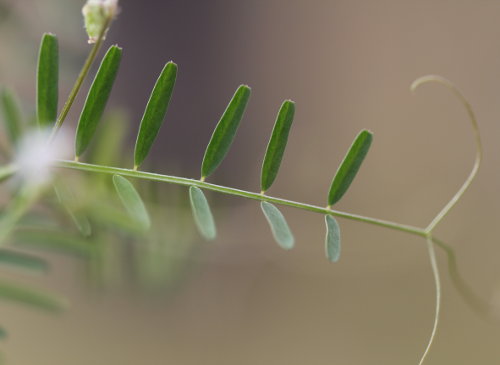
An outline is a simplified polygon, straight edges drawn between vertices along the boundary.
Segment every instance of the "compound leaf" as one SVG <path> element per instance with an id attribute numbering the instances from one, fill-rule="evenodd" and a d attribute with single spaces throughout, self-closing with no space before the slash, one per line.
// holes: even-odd
<path id="1" fill-rule="evenodd" d="M 341 244 L 340 229 L 336 219 L 329 215 L 326 215 L 325 218 L 326 228 L 327 230 L 325 242 L 326 255 L 328 259 L 332 262 L 336 262 L 339 260 L 341 251 Z"/>
<path id="2" fill-rule="evenodd" d="M 361 165 L 369 150 L 372 140 L 372 133 L 366 130 L 362 130 L 358 135 L 351 146 L 343 161 L 339 167 L 333 180 L 331 186 L 328 196 L 328 205 L 331 206 L 340 200 L 347 190 L 355 177 Z"/>
<path id="3" fill-rule="evenodd" d="M 107 102 L 118 71 L 122 53 L 122 49 L 116 46 L 111 46 L 105 56 L 101 64 L 90 89 L 81 114 L 77 129 L 75 145 L 75 154 L 77 158 L 86 150 L 94 134 L 98 124 L 101 118 Z"/>
<path id="4" fill-rule="evenodd" d="M 154 87 L 143 116 L 136 142 L 134 156 L 134 166 L 137 169 L 147 156 L 157 135 L 165 117 L 172 94 L 176 79 L 177 71 L 177 65 L 172 62 L 168 62 L 163 69 Z"/>
<path id="5" fill-rule="evenodd" d="M 145 206 L 139 194 L 130 181 L 123 177 L 119 175 L 113 175 L 113 182 L 116 190 L 124 206 L 131 218 L 132 218 L 138 222 L 144 230 L 149 229 L 151 225 L 150 218 Z"/>
<path id="6" fill-rule="evenodd" d="M 294 237 L 283 215 L 276 206 L 268 202 L 263 201 L 261 204 L 261 208 L 271 228 L 274 238 L 280 247 L 286 250 L 289 250 L 293 248 L 295 242 Z"/>
<path id="7" fill-rule="evenodd" d="M 204 155 L 201 170 L 202 180 L 207 177 L 217 168 L 224 158 L 228 151 L 234 139 L 237 129 L 242 118 L 251 94 L 251 89 L 245 85 L 241 85 L 237 90 L 217 125 L 213 133 Z"/>
<path id="8" fill-rule="evenodd" d="M 211 210 L 207 200 L 202 190 L 195 186 L 191 186 L 189 190 L 190 201 L 195 222 L 200 233 L 205 239 L 210 240 L 215 239 L 216 235 L 216 228 Z"/>
<path id="9" fill-rule="evenodd" d="M 266 192 L 273 183 L 277 175 L 281 163 L 288 138 L 289 133 L 293 120 L 295 112 L 295 104 L 293 101 L 287 100 L 282 105 L 278 114 L 269 144 L 268 144 L 262 168 L 261 177 L 261 191 Z"/>
<path id="10" fill-rule="evenodd" d="M 37 72 L 37 103 L 36 107 L 38 124 L 42 127 L 51 126 L 57 120 L 58 98 L 59 57 L 58 40 L 55 35 L 46 33 L 42 38 L 39 52 Z"/>

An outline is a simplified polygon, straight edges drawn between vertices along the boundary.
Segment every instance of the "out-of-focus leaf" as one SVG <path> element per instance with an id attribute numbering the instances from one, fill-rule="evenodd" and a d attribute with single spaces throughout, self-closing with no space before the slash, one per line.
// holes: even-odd
<path id="1" fill-rule="evenodd" d="M 177 65 L 172 62 L 168 62 L 163 69 L 154 87 L 143 116 L 136 142 L 134 157 L 134 165 L 137 169 L 142 163 L 148 154 L 156 138 L 165 117 L 172 94 L 176 79 L 177 71 Z"/>
<path id="2" fill-rule="evenodd" d="M 144 230 L 140 222 L 133 218 L 125 211 L 120 207 L 116 207 L 104 202 L 97 202 L 93 204 L 89 213 L 94 221 L 98 224 L 115 228 L 118 230 L 131 234 L 143 235 Z"/>
<path id="3" fill-rule="evenodd" d="M 89 237 L 92 232 L 92 228 L 86 214 L 82 210 L 77 208 L 76 200 L 74 194 L 70 189 L 70 187 L 62 184 L 55 184 L 54 189 L 57 197 L 59 201 L 72 220 L 75 224 L 77 228 L 84 237 Z"/>
<path id="4" fill-rule="evenodd" d="M 21 112 L 19 107 L 19 103 L 14 93 L 6 89 L 2 89 L 0 97 L 1 108 L 6 130 L 10 143 L 15 146 L 17 142 L 21 136 L 23 127 L 22 122 Z"/>
<path id="5" fill-rule="evenodd" d="M 44 260 L 35 256 L 28 254 L 4 249 L 0 249 L 0 265 L 4 265 L 11 266 L 16 268 L 25 269 L 36 272 L 43 273 L 48 272 L 49 268 L 49 264 Z"/>
<path id="6" fill-rule="evenodd" d="M 242 118 L 252 90 L 246 85 L 241 85 L 237 90 L 216 127 L 204 155 L 201 171 L 202 180 L 207 177 L 217 168 L 224 158 L 228 151 L 234 139 L 237 129 Z"/>
<path id="7" fill-rule="evenodd" d="M 14 164 L 9 164 L 11 165 L 1 166 L 0 169 L 0 183 L 3 182 L 13 176 L 17 170 L 17 166 Z"/>
<path id="8" fill-rule="evenodd" d="M 42 38 L 39 53 L 37 75 L 37 119 L 40 126 L 45 127 L 53 125 L 57 119 L 58 99 L 59 56 L 58 41 L 56 35 L 45 33 Z"/>
<path id="9" fill-rule="evenodd" d="M 138 222 L 144 230 L 148 230 L 151 225 L 150 218 L 145 206 L 139 194 L 134 187 L 130 181 L 123 177 L 119 175 L 113 175 L 113 182 L 116 190 L 124 206 L 131 218 L 132 218 Z"/>
<path id="10" fill-rule="evenodd" d="M 372 133 L 366 130 L 362 130 L 358 135 L 351 146 L 343 161 L 339 167 L 333 180 L 331 186 L 328 197 L 328 205 L 331 206 L 340 200 L 347 190 L 355 177 L 363 161 L 367 154 L 372 142 Z"/>
<path id="11" fill-rule="evenodd" d="M 5 208 L 0 216 L 0 246 L 5 245 L 7 239 L 23 216 L 35 202 L 41 193 L 41 189 L 34 188 L 30 186 L 23 186 L 14 196 Z"/>
<path id="12" fill-rule="evenodd" d="M 87 258 L 92 254 L 93 246 L 92 248 L 93 242 L 76 237 L 72 234 L 66 233 L 58 229 L 50 229 L 28 228 L 22 227 L 21 229 L 17 229 L 13 235 L 14 245 L 26 246 L 32 249 L 37 249 L 45 251 L 67 254 L 82 258 Z"/>
<path id="13" fill-rule="evenodd" d="M 53 312 L 60 312 L 64 310 L 69 306 L 66 300 L 60 296 L 35 289 L 27 288 L 4 282 L 0 282 L 0 300 L 7 300 L 32 306 L 41 309 Z"/>
<path id="14" fill-rule="evenodd" d="M 269 142 L 262 167 L 261 178 L 261 191 L 266 192 L 273 183 L 277 175 L 283 156 L 287 142 L 290 129 L 294 118 L 295 110 L 295 104 L 293 101 L 287 100 L 282 105 L 277 117 L 270 141 Z"/>
<path id="15" fill-rule="evenodd" d="M 100 66 L 89 92 L 83 109 L 80 118 L 77 129 L 75 145 L 75 152 L 77 159 L 86 150 L 93 136 L 104 111 L 107 102 L 118 71 L 121 59 L 122 49 L 116 46 L 111 46 L 105 56 Z"/>
<path id="16" fill-rule="evenodd" d="M 106 112 L 103 118 L 103 122 L 98 135 L 95 136 L 95 142 L 91 151 L 88 152 L 91 154 L 91 161 L 96 164 L 112 166 L 110 165 L 119 165 L 123 158 L 123 144 L 127 142 L 125 137 L 128 135 L 129 127 L 129 117 L 125 110 L 112 110 L 110 113 Z M 103 174 L 96 174 L 96 178 L 103 178 L 107 179 L 107 176 Z"/>
<path id="17" fill-rule="evenodd" d="M 336 262 L 339 260 L 341 251 L 341 244 L 340 229 L 336 219 L 329 215 L 326 215 L 325 218 L 326 228 L 327 230 L 325 242 L 326 254 L 327 258 L 332 262 Z"/>
<path id="18" fill-rule="evenodd" d="M 294 247 L 295 240 L 286 220 L 283 215 L 276 206 L 268 202 L 263 201 L 261 204 L 261 208 L 270 226 L 275 240 L 282 249 L 289 250 Z"/>
<path id="19" fill-rule="evenodd" d="M 8 333 L 7 332 L 4 328 L 0 327 L 0 340 L 2 340 L 8 337 Z M 0 356 L 0 358 L 0 364 L 3 362 L 1 362 L 2 360 Z"/>
<path id="20" fill-rule="evenodd" d="M 195 222 L 201 234 L 205 239 L 209 240 L 213 240 L 216 236 L 216 228 L 211 210 L 207 200 L 202 190 L 195 186 L 191 186 L 189 190 L 190 200 L 193 214 Z"/>

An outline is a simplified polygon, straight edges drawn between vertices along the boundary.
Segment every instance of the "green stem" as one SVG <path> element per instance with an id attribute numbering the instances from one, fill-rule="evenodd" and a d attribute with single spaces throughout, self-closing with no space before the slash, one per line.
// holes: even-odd
<path id="1" fill-rule="evenodd" d="M 389 228 L 423 237 L 428 237 L 424 229 L 408 225 L 401 224 L 394 222 L 343 212 L 309 204 L 302 203 L 252 192 L 242 190 L 209 183 L 194 179 L 159 174 L 128 169 L 90 164 L 73 161 L 60 160 L 55 163 L 55 167 L 74 169 L 79 170 L 112 175 L 117 174 L 128 177 L 170 183 L 187 186 L 195 186 L 204 189 L 260 201 L 266 201 L 278 204 L 318 213 L 330 215 Z"/>
<path id="2" fill-rule="evenodd" d="M 52 141 L 55 137 L 58 131 L 61 127 L 65 120 L 87 75 L 92 65 L 95 60 L 104 40 L 106 32 L 112 20 L 111 16 L 106 21 L 84 64 L 72 89 L 62 109 L 52 130 L 49 140 Z"/>

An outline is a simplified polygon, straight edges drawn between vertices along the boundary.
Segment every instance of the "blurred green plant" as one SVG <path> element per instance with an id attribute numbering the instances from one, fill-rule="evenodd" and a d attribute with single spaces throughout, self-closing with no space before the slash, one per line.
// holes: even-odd
<path id="1" fill-rule="evenodd" d="M 125 148 L 126 124 L 122 115 L 104 115 L 105 107 L 118 72 L 121 58 L 121 48 L 112 45 L 104 57 L 88 93 L 76 131 L 74 161 L 63 158 L 57 140 L 65 140 L 58 133 L 97 56 L 117 10 L 117 2 L 110 0 L 89 0 L 83 11 L 92 48 L 62 109 L 58 115 L 58 85 L 59 49 L 56 35 L 46 34 L 42 37 L 38 61 L 37 86 L 37 126 L 26 123 L 15 94 L 6 88 L 0 95 L 0 102 L 7 138 L 1 149 L 7 161 L 0 168 L 0 181 L 13 180 L 17 183 L 10 186 L 11 200 L 4 208 L 0 217 L 0 265 L 44 274 L 51 266 L 40 257 L 10 248 L 15 245 L 58 252 L 83 259 L 87 266 L 88 275 L 104 285 L 113 279 L 113 270 L 120 270 L 116 259 L 127 244 L 119 243 L 120 238 L 138 239 L 141 243 L 124 249 L 132 249 L 138 280 L 144 287 L 175 286 L 174 278 L 179 279 L 187 269 L 174 263 L 169 250 L 174 249 L 177 257 L 197 251 L 186 218 L 187 207 L 184 201 L 177 203 L 177 229 L 170 230 L 162 208 L 166 199 L 158 194 L 155 183 L 162 182 L 189 187 L 189 198 L 194 221 L 201 235 L 208 240 L 215 240 L 217 231 L 211 208 L 203 189 L 259 201 L 274 238 L 280 247 L 287 250 L 294 248 L 295 240 L 287 221 L 276 205 L 282 205 L 322 214 L 326 223 L 325 250 L 328 261 L 338 262 L 341 251 L 341 233 L 336 217 L 372 224 L 425 238 L 436 285 L 435 319 L 430 338 L 419 363 L 424 363 L 437 330 L 440 311 L 440 280 L 435 251 L 436 245 L 445 251 L 449 259 L 450 274 L 458 290 L 477 311 L 483 314 L 489 310 L 470 290 L 459 275 L 452 249 L 434 236 L 435 228 L 460 199 L 476 176 L 481 161 L 482 149 L 478 126 L 471 107 L 465 98 L 451 82 L 439 76 L 425 76 L 415 81 L 410 88 L 414 91 L 422 84 L 433 82 L 441 83 L 454 93 L 465 107 L 471 121 L 476 140 L 476 159 L 472 170 L 463 185 L 427 226 L 423 228 L 331 209 L 348 190 L 369 151 L 374 135 L 365 129 L 358 134 L 333 178 L 324 207 L 317 206 L 267 195 L 278 174 L 295 113 L 295 102 L 288 100 L 284 101 L 278 113 L 262 165 L 260 194 L 205 182 L 223 161 L 231 146 L 250 99 L 251 89 L 245 85 L 239 86 L 219 121 L 207 146 L 201 166 L 201 179 L 195 179 L 140 171 L 162 125 L 174 90 L 178 69 L 174 62 L 167 62 L 154 87 L 144 113 L 135 144 L 133 169 L 114 167 L 124 163 L 121 151 Z M 0 283 L 0 298 L 58 312 L 66 307 L 66 301 L 58 296 L 8 283 Z M 142 181 L 146 192 L 153 195 L 152 203 L 146 205 L 141 198 L 141 189 L 136 189 L 128 178 Z M 42 132 L 42 143 L 30 143 L 27 154 L 22 142 L 31 135 Z M 67 169 L 93 173 L 77 177 L 61 172 Z M 99 134 L 95 133 L 102 119 L 105 119 Z M 87 152 L 92 139 L 97 139 L 91 151 Z M 37 204 L 42 197 L 47 200 L 49 204 Z M 89 163 L 79 161 L 86 154 Z M 0 338 L 5 337 L 4 329 L 0 329 Z M 114 188 L 116 195 L 109 194 Z"/>

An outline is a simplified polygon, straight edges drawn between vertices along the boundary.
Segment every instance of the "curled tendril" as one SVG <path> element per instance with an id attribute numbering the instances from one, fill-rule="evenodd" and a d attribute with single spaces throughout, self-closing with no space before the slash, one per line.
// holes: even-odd
<path id="1" fill-rule="evenodd" d="M 419 362 L 419 365 L 423 364 L 427 356 L 434 341 L 435 336 L 437 331 L 440 316 L 441 298 L 441 283 L 438 265 L 437 262 L 434 244 L 430 235 L 427 239 L 427 246 L 433 274 L 435 283 L 436 293 L 435 313 L 433 326 L 429 340 L 425 350 Z"/>
<path id="2" fill-rule="evenodd" d="M 426 230 L 429 234 L 435 227 L 448 213 L 458 201 L 469 187 L 476 176 L 482 160 L 483 151 L 479 128 L 476 117 L 470 104 L 458 88 L 450 81 L 438 75 L 428 75 L 419 78 L 413 82 L 410 88 L 413 93 L 420 86 L 426 83 L 436 82 L 447 87 L 459 100 L 465 108 L 469 117 L 474 133 L 476 148 L 475 160 L 471 171 L 468 177 L 460 188 L 445 206 L 441 210 L 427 227 Z"/>
<path id="3" fill-rule="evenodd" d="M 467 190 L 476 176 L 480 166 L 483 152 L 478 123 L 472 108 L 468 101 L 457 87 L 450 81 L 438 75 L 428 75 L 419 78 L 413 82 L 410 88 L 413 93 L 422 84 L 434 82 L 446 86 L 459 100 L 465 108 L 469 117 L 474 132 L 476 148 L 475 160 L 472 169 L 467 178 L 459 189 L 425 229 L 429 256 L 435 283 L 436 295 L 435 315 L 433 326 L 429 340 L 425 350 L 420 360 L 419 365 L 423 364 L 434 341 L 439 321 L 441 301 L 441 283 L 435 250 L 435 246 L 436 242 L 433 238 L 432 233 L 434 229 L 456 204 Z"/>

